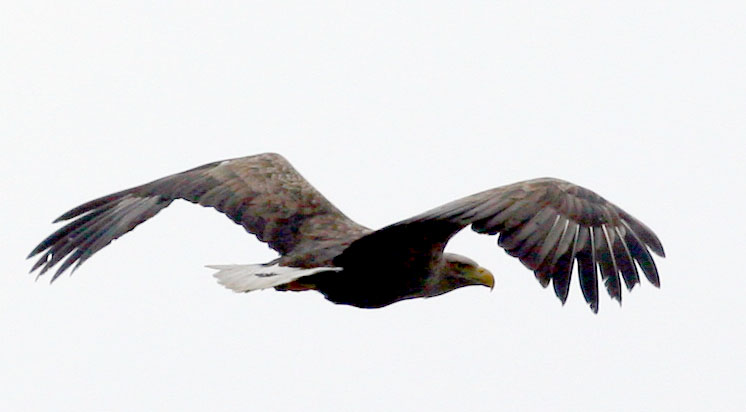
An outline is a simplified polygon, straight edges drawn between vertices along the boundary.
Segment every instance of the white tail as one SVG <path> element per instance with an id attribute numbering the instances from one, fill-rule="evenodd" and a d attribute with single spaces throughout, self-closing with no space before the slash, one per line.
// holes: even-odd
<path id="1" fill-rule="evenodd" d="M 302 268 L 265 264 L 250 264 L 246 265 L 207 265 L 206 267 L 218 270 L 213 276 L 217 279 L 220 284 L 236 292 L 246 292 L 278 286 L 291 282 L 302 277 L 325 271 L 341 271 L 343 268 L 335 267 Z"/>

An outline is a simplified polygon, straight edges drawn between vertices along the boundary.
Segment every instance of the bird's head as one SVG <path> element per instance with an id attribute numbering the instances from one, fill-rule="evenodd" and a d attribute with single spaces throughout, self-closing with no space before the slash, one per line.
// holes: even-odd
<path id="1" fill-rule="evenodd" d="M 443 256 L 443 265 L 435 285 L 432 285 L 431 291 L 433 296 L 451 291 L 464 286 L 480 285 L 494 288 L 494 277 L 488 270 L 480 266 L 474 261 L 464 256 L 446 252 Z"/>

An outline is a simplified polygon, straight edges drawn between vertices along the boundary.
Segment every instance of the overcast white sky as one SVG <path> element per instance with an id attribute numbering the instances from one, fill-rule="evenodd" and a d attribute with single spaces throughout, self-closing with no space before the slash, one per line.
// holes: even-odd
<path id="1" fill-rule="evenodd" d="M 0 89 L 2 216 L 0 301 L 0 409 L 33 411 L 232 410 L 625 410 L 739 410 L 746 401 L 743 253 L 746 132 L 746 7 L 742 2 L 556 1 L 288 2 L 7 2 L 0 17 Z M 587 309 L 575 279 L 565 307 L 520 264 L 495 246 L 496 239 L 464 231 L 448 247 L 471 257 L 496 274 L 497 288 L 465 288 L 435 299 L 404 302 L 377 311 L 332 305 L 319 295 L 268 291 L 239 295 L 218 286 L 205 264 L 266 262 L 276 255 L 217 212 L 179 201 L 51 286 L 28 275 L 27 253 L 54 229 L 51 220 L 84 201 L 209 162 L 266 151 L 282 152 L 323 194 L 354 219 L 374 229 L 475 191 L 530 178 L 553 175 L 590 187 L 648 224 L 661 237 L 669 258 L 657 260 L 663 285 L 659 291 L 647 283 L 624 295 L 622 308 L 603 295 L 598 316 Z"/>

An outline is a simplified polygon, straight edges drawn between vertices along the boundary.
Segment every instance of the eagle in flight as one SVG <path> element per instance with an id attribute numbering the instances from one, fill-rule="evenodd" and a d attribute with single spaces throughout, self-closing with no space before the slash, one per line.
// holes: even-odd
<path id="1" fill-rule="evenodd" d="M 559 179 L 541 178 L 498 187 L 462 198 L 378 230 L 372 230 L 351 220 L 315 189 L 279 154 L 268 153 L 211 163 L 90 201 L 63 214 L 55 222 L 70 221 L 35 247 L 29 256 L 41 255 L 30 271 L 43 274 L 59 263 L 52 281 L 69 268 L 75 269 L 99 250 L 153 216 L 178 198 L 218 210 L 279 253 L 279 258 L 265 264 L 212 266 L 219 283 L 237 292 L 245 292 L 272 287 L 283 291 L 317 290 L 331 302 L 365 308 L 378 308 L 406 299 L 437 296 L 461 287 L 473 285 L 495 286 L 492 274 L 467 257 L 443 251 L 449 239 L 466 226 L 479 233 L 499 236 L 497 244 L 533 271 L 543 287 L 552 283 L 556 296 L 565 303 L 575 263 L 583 296 L 594 312 L 598 312 L 598 273 L 610 296 L 621 303 L 621 280 L 630 291 L 640 281 L 638 267 L 653 285 L 659 286 L 659 276 L 650 250 L 663 258 L 664 251 L 659 239 L 646 225 L 592 191 Z"/>

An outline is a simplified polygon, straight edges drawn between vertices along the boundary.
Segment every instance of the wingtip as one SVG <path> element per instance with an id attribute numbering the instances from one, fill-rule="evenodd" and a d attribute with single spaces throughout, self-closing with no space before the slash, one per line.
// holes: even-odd
<path id="1" fill-rule="evenodd" d="M 660 257 L 664 258 L 666 257 L 665 252 L 662 245 L 658 239 L 656 238 L 654 239 L 658 242 L 649 242 L 648 239 L 644 239 L 645 243 L 650 249 L 654 253 Z"/>
<path id="2" fill-rule="evenodd" d="M 665 252 L 661 243 L 660 248 L 657 252 L 654 248 L 653 251 L 661 257 L 663 258 L 667 257 L 666 256 Z"/>
<path id="3" fill-rule="evenodd" d="M 64 271 L 69 267 L 64 265 L 57 270 L 51 278 L 50 280 L 50 284 L 52 284 L 55 280 L 61 276 Z"/>
<path id="4" fill-rule="evenodd" d="M 655 233 L 646 225 L 629 214 L 621 210 L 622 220 L 623 224 L 641 240 L 643 244 L 650 248 L 655 254 L 661 257 L 665 257 L 665 252 L 662 243 Z"/>
<path id="5" fill-rule="evenodd" d="M 653 261 L 649 264 L 642 267 L 644 273 L 649 282 L 655 286 L 656 288 L 660 288 L 660 278 L 657 269 Z"/>
<path id="6" fill-rule="evenodd" d="M 598 314 L 599 307 L 598 302 L 591 302 L 589 305 L 590 308 L 594 314 Z"/>
<path id="7" fill-rule="evenodd" d="M 42 242 L 33 249 L 32 250 L 26 258 L 27 259 L 29 259 L 37 255 L 49 247 L 44 243 L 46 242 Z"/>
<path id="8" fill-rule="evenodd" d="M 77 207 L 70 210 L 69 210 L 53 220 L 52 222 L 53 224 L 58 223 L 69 220 L 74 217 L 78 216 L 83 212 L 79 211 L 83 208 L 82 207 L 93 202 L 88 202 L 85 204 Z"/>

